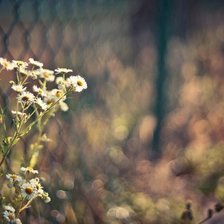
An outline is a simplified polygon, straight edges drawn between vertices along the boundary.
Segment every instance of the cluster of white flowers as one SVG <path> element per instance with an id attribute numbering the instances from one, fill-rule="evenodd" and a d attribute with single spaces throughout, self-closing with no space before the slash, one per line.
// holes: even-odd
<path id="1" fill-rule="evenodd" d="M 29 179 L 29 177 L 35 174 L 38 174 L 38 171 L 33 169 L 32 167 L 21 167 L 21 171 L 22 175 L 11 174 L 7 174 L 6 177 L 8 179 L 9 183 L 8 182 L 8 187 L 12 188 L 13 187 L 15 188 L 17 193 L 19 197 L 20 195 L 22 199 L 25 200 L 29 201 L 35 199 L 33 198 L 39 197 L 43 199 L 45 203 L 51 202 L 50 201 L 50 197 L 49 197 L 47 192 L 44 191 L 42 186 L 38 177 L 33 178 Z"/>
<path id="2" fill-rule="evenodd" d="M 80 92 L 87 88 L 87 84 L 84 78 L 78 75 L 66 77 L 68 73 L 74 72 L 72 69 L 62 68 L 58 68 L 53 71 L 45 68 L 43 68 L 43 63 L 36 61 L 32 58 L 29 59 L 29 62 L 20 61 L 16 60 L 9 61 L 4 58 L 0 58 L 1 70 L 15 70 L 17 75 L 16 77 L 17 81 L 11 81 L 12 86 L 11 87 L 17 94 L 17 101 L 22 107 L 27 109 L 31 104 L 36 108 L 42 111 L 45 111 L 54 106 L 61 109 L 63 111 L 68 111 L 68 106 L 65 102 L 67 94 L 70 92 Z M 28 90 L 28 79 L 30 78 L 38 84 L 34 85 L 33 84 L 33 88 Z M 47 82 L 55 82 L 56 88 L 52 89 L 48 89 Z"/>
<path id="3" fill-rule="evenodd" d="M 38 137 L 35 144 L 34 143 L 30 149 L 34 153 L 31 158 L 30 166 L 35 166 L 35 152 L 42 148 L 42 142 L 50 141 L 44 133 L 44 129 L 50 117 L 54 116 L 57 110 L 68 111 L 68 106 L 65 102 L 69 93 L 76 92 L 80 92 L 87 88 L 87 84 L 84 78 L 78 75 L 68 75 L 74 70 L 65 68 L 59 68 L 52 70 L 45 68 L 42 63 L 31 58 L 27 62 L 16 60 L 10 61 L 4 58 L 0 58 L 0 71 L 11 71 L 15 73 L 14 79 L 10 81 L 12 91 L 15 100 L 9 105 L 13 105 L 11 112 L 13 116 L 13 131 L 8 135 L 6 123 L 3 126 L 3 131 L 4 133 L 2 142 L 4 142 L 2 159 L 0 161 L 0 166 L 3 165 L 13 146 L 36 125 L 40 137 Z M 0 206 L 0 209 L 3 217 L 8 224 L 22 224 L 18 217 L 21 212 L 30 206 L 31 202 L 36 198 L 40 198 L 46 203 L 50 202 L 50 198 L 47 192 L 43 190 L 40 180 L 36 175 L 39 173 L 31 167 L 22 167 L 20 175 L 14 174 L 6 174 L 7 184 L 8 187 L 14 189 L 15 198 L 4 201 L 5 206 Z M 11 201 L 11 205 L 7 204 Z"/>
<path id="4" fill-rule="evenodd" d="M 38 177 L 33 177 L 33 175 L 38 174 L 38 171 L 33 169 L 32 167 L 21 167 L 21 175 L 13 174 L 6 174 L 6 178 L 8 179 L 8 187 L 11 188 L 15 188 L 16 196 L 21 199 L 21 201 L 25 203 L 25 207 L 24 205 L 18 212 L 19 213 L 23 210 L 27 208 L 34 199 L 38 197 L 44 200 L 45 203 L 47 203 L 51 201 L 51 200 L 47 192 L 43 190 L 43 186 L 41 185 L 40 180 Z M 10 223 L 17 223 L 17 224 L 21 223 L 19 219 L 15 217 L 15 209 L 11 206 L 4 206 L 3 217 Z"/>

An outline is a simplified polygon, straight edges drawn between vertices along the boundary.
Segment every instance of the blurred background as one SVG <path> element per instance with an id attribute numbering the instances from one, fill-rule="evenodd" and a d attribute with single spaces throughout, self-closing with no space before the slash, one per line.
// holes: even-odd
<path id="1" fill-rule="evenodd" d="M 88 89 L 81 94 L 68 99 L 70 110 L 59 114 L 56 118 L 51 120 L 46 132 L 53 141 L 45 145 L 38 165 L 45 187 L 49 192 L 52 199 L 51 204 L 43 205 L 38 202 L 23 216 L 24 223 L 52 223 L 85 224 L 106 223 L 113 224 L 126 223 L 130 224 L 147 223 L 165 224 L 170 223 L 190 223 L 191 217 L 189 213 L 193 214 L 193 223 L 198 223 L 207 217 L 207 210 L 212 209 L 215 214 L 207 223 L 223 223 L 222 212 L 218 213 L 217 204 L 222 207 L 224 196 L 224 86 L 224 26 L 224 2 L 216 0 L 79 0 L 0 0 L 0 56 L 8 59 L 27 60 L 31 57 L 44 63 L 47 68 L 54 69 L 60 67 L 72 68 L 75 74 L 83 75 L 88 84 Z M 25 151 L 33 139 L 28 136 L 22 143 L 15 156 Z M 1 90 L 1 96 L 4 100 L 8 96 Z M 0 85 L 3 91 L 5 83 L 2 78 Z"/>

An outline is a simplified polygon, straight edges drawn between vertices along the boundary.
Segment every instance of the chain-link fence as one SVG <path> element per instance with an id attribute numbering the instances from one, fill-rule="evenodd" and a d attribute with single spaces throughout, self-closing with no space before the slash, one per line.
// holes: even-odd
<path id="1" fill-rule="evenodd" d="M 119 22 L 123 23 L 120 13 L 117 10 L 123 13 L 127 12 L 128 6 L 126 1 L 113 3 L 113 1 L 102 1 L 101 3 L 95 4 L 88 1 L 75 1 L 71 0 L 65 1 L 42 1 L 34 0 L 30 1 L 16 0 L 11 1 L 0 1 L 1 22 L 0 31 L 1 44 L 0 55 L 13 59 L 25 59 L 29 57 L 33 57 L 52 65 L 56 64 L 63 65 L 72 65 L 82 59 L 82 49 L 87 48 L 90 43 L 98 45 L 103 32 L 103 38 L 114 38 L 114 34 L 119 30 Z M 108 30 L 108 25 L 112 26 Z M 94 49 L 95 46 L 90 46 Z M 115 17 L 116 13 L 118 18 Z"/>

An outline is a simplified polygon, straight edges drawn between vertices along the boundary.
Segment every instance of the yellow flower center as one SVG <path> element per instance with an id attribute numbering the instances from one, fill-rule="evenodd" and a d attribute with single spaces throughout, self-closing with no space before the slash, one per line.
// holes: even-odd
<path id="1" fill-rule="evenodd" d="M 17 177 L 17 175 L 11 175 L 11 177 L 14 181 Z"/>
<path id="2" fill-rule="evenodd" d="M 33 189 L 31 187 L 27 187 L 25 190 L 25 192 L 29 195 L 31 195 L 33 193 Z"/>
<path id="3" fill-rule="evenodd" d="M 57 91 L 56 94 L 56 95 L 58 98 L 62 97 L 62 92 L 61 91 Z"/>
<path id="4" fill-rule="evenodd" d="M 6 61 L 3 62 L 3 67 L 7 68 L 9 65 L 10 64 Z"/>
<path id="5" fill-rule="evenodd" d="M 44 72 L 43 75 L 45 78 L 49 78 L 50 74 L 48 72 Z"/>
<path id="6" fill-rule="evenodd" d="M 21 66 L 25 63 L 22 61 L 18 61 L 16 62 L 17 66 Z"/>
<path id="7" fill-rule="evenodd" d="M 83 82 L 79 80 L 77 82 L 78 87 L 79 86 L 83 86 Z"/>

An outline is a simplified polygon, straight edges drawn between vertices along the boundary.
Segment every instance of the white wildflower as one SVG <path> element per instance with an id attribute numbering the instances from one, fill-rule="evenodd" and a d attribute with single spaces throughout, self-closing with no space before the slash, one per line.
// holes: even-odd
<path id="1" fill-rule="evenodd" d="M 2 65 L 3 69 L 9 70 L 13 70 L 15 67 L 13 63 L 12 63 L 6 59 L 1 57 L 0 60 L 0 64 Z"/>
<path id="2" fill-rule="evenodd" d="M 14 66 L 14 68 L 20 69 L 19 68 L 21 69 L 22 67 L 23 69 L 27 68 L 28 64 L 28 63 L 23 61 L 17 60 L 13 60 L 12 63 Z"/>
<path id="3" fill-rule="evenodd" d="M 29 58 L 29 62 L 30 64 L 41 68 L 42 66 L 43 68 L 43 63 L 40 62 L 33 59 L 34 58 Z"/>
<path id="4" fill-rule="evenodd" d="M 38 174 L 38 170 L 36 170 L 31 167 L 21 167 L 20 169 L 23 173 L 28 174 Z"/>
<path id="5" fill-rule="evenodd" d="M 48 105 L 55 104 L 53 105 L 57 107 L 59 106 L 62 111 L 67 111 L 68 109 L 68 105 L 63 101 L 66 100 L 66 96 L 63 90 L 59 89 L 54 89 L 50 91 L 49 91 L 46 97 L 44 97 L 44 102 Z"/>
<path id="6" fill-rule="evenodd" d="M 65 79 L 64 78 L 60 76 L 61 77 L 57 77 L 56 80 L 56 84 L 61 84 L 65 83 Z"/>
<path id="7" fill-rule="evenodd" d="M 17 96 L 17 99 L 19 103 L 27 103 L 25 104 L 33 103 L 35 98 L 35 97 L 32 93 L 27 91 L 23 91 L 22 93 Z"/>
<path id="8" fill-rule="evenodd" d="M 63 74 L 67 73 L 72 72 L 74 71 L 72 69 L 62 68 L 57 68 L 56 70 L 55 68 L 55 73 L 58 73 L 56 74 L 61 73 L 65 73 Z"/>
<path id="9" fill-rule="evenodd" d="M 83 89 L 87 89 L 87 84 L 85 80 L 85 79 L 80 76 L 70 76 L 70 77 L 66 79 L 66 85 L 68 88 L 72 88 L 73 89 L 77 92 L 81 92 Z"/>
<path id="10" fill-rule="evenodd" d="M 21 187 L 21 194 L 24 199 L 28 200 L 35 199 L 33 198 L 37 197 L 37 192 L 36 188 L 34 184 L 29 182 L 26 182 L 22 184 Z"/>
<path id="11" fill-rule="evenodd" d="M 12 87 L 11 87 L 14 91 L 18 92 L 22 92 L 26 90 L 26 87 L 22 86 L 24 85 L 18 84 L 13 83 Z"/>
<path id="12" fill-rule="evenodd" d="M 33 187 L 34 186 L 36 190 L 37 195 L 39 195 L 39 196 L 43 194 L 44 193 L 43 188 L 43 187 L 40 182 L 39 178 L 34 178 L 30 180 L 30 185 L 31 183 Z"/>
<path id="13" fill-rule="evenodd" d="M 62 100 L 66 99 L 66 97 L 64 91 L 60 89 L 54 89 L 50 91 L 50 94 L 58 100 L 59 99 L 64 99 Z"/>
<path id="14" fill-rule="evenodd" d="M 51 94 L 49 93 L 51 92 L 47 92 L 46 96 L 44 98 L 44 102 L 49 106 L 54 103 L 56 102 L 56 101 L 55 97 Z"/>
<path id="15" fill-rule="evenodd" d="M 16 185 L 20 185 L 23 181 L 23 178 L 21 176 L 14 174 L 6 174 L 6 177 L 9 181 L 8 187 L 11 188 Z"/>
<path id="16" fill-rule="evenodd" d="M 41 69 L 39 70 L 40 74 L 40 77 L 43 78 L 47 81 L 52 82 L 55 80 L 54 72 L 52 70 L 46 69 Z"/>
<path id="17" fill-rule="evenodd" d="M 57 84 L 59 89 L 66 89 L 66 79 L 65 81 L 64 77 L 57 77 L 56 80 L 56 84 Z"/>

